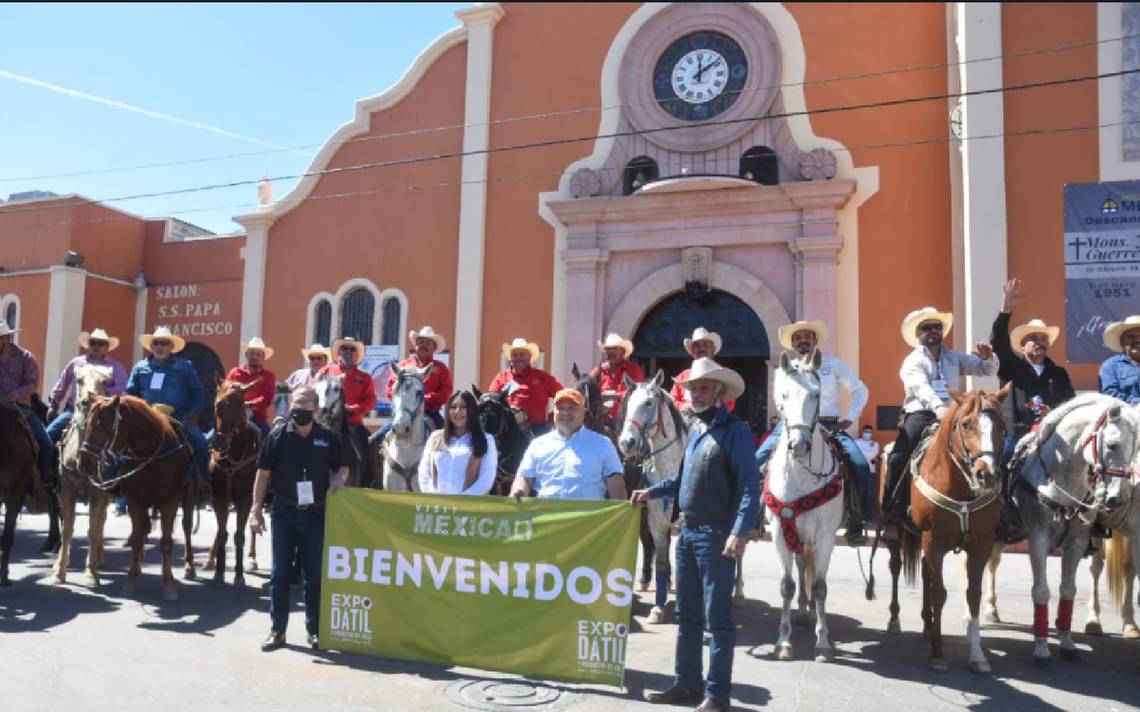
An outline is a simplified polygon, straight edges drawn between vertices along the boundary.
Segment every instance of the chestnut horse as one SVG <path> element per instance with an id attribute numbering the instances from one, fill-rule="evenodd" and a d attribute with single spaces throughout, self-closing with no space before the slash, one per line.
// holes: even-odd
<path id="1" fill-rule="evenodd" d="M 983 575 L 995 543 L 997 523 L 1002 510 L 998 469 L 1005 432 L 1000 405 L 1010 392 L 1010 384 L 992 395 L 979 390 L 964 394 L 950 389 L 952 403 L 925 450 L 918 449 L 908 466 L 910 495 L 910 510 L 884 513 L 884 518 L 898 525 L 898 542 L 887 542 L 891 554 L 892 596 L 888 633 L 899 633 L 897 585 L 900 570 L 905 569 L 907 583 L 913 583 L 920 547 L 922 556 L 923 609 L 924 633 L 931 641 L 930 669 L 941 672 L 949 669 L 943 655 L 941 616 L 947 594 L 943 579 L 943 558 L 951 551 L 966 551 L 969 660 L 969 670 L 978 673 L 991 672 L 981 646 L 979 613 Z M 867 599 L 873 598 L 873 576 L 867 587 Z"/>
<path id="2" fill-rule="evenodd" d="M 182 521 L 185 549 L 185 578 L 190 581 L 195 575 L 191 543 L 193 504 L 193 460 L 186 434 L 180 423 L 161 414 L 141 399 L 130 396 L 104 397 L 89 395 L 91 405 L 79 460 L 79 469 L 92 485 L 104 491 L 117 487 L 127 497 L 132 529 L 129 541 L 132 552 L 131 563 L 123 588 L 123 595 L 131 595 L 141 572 L 144 548 L 150 529 L 149 509 L 157 506 L 161 522 L 162 576 L 165 600 L 177 600 L 178 594 L 172 571 L 174 518 L 180 504 L 183 509 Z"/>
<path id="3" fill-rule="evenodd" d="M 252 508 L 253 490 L 261 441 L 260 431 L 248 419 L 243 395 L 259 381 L 245 385 L 227 380 L 220 384 L 215 402 L 215 433 L 209 465 L 215 514 L 217 521 L 217 533 L 204 566 L 205 570 L 214 570 L 214 583 L 223 584 L 226 565 L 227 526 L 230 504 L 235 505 L 236 525 L 233 540 L 235 552 L 234 573 L 234 586 L 244 586 L 244 567 L 242 555 L 244 549 L 246 525 Z M 252 566 L 256 567 L 256 559 L 252 558 Z"/>
<path id="4" fill-rule="evenodd" d="M 9 573 L 9 558 L 14 541 L 16 521 L 32 483 L 32 478 L 37 476 L 36 463 L 36 445 L 22 411 L 14 404 L 0 402 L 0 453 L 4 453 L 0 460 L 0 499 L 5 509 L 5 520 L 3 533 L 0 539 L 0 586 L 10 586 Z"/>

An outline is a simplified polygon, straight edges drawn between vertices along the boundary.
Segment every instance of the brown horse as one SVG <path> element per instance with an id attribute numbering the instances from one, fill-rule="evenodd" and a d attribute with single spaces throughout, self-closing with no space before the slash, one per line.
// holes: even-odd
<path id="1" fill-rule="evenodd" d="M 214 583 L 223 583 L 226 564 L 227 525 L 230 503 L 234 505 L 237 522 L 234 534 L 235 562 L 234 586 L 244 586 L 244 569 L 242 555 L 244 547 L 246 526 L 252 506 L 253 488 L 257 466 L 256 461 L 261 445 L 260 432 L 247 418 L 244 394 L 258 382 L 245 385 L 227 380 L 220 384 L 215 403 L 215 434 L 209 466 L 211 475 L 214 509 L 217 520 L 217 533 L 204 566 L 205 570 L 214 570 Z M 257 567 L 255 557 L 252 566 Z"/>
<path id="2" fill-rule="evenodd" d="M 132 530 L 129 540 L 132 552 L 131 563 L 123 588 L 124 595 L 131 595 L 140 575 L 145 544 L 150 530 L 149 509 L 157 506 L 161 523 L 162 573 L 165 599 L 176 600 L 178 595 L 172 571 L 174 518 L 180 504 L 184 510 L 182 520 L 185 549 L 185 579 L 196 577 L 191 546 L 191 531 L 193 508 L 193 463 L 186 434 L 178 422 L 161 414 L 141 399 L 129 396 L 101 397 L 93 394 L 89 398 L 91 405 L 79 460 L 79 470 L 97 488 L 106 491 L 116 487 L 127 497 Z"/>
<path id="3" fill-rule="evenodd" d="M 913 583 L 920 549 L 922 556 L 923 609 L 924 633 L 931 640 L 930 668 L 939 672 L 948 670 L 942 647 L 941 614 L 947 595 L 943 579 L 943 559 L 949 551 L 966 551 L 967 599 L 970 615 L 967 632 L 970 670 L 979 673 L 991 672 L 980 643 L 979 610 L 983 575 L 996 539 L 996 529 L 1003 505 L 1000 493 L 999 468 L 1005 429 L 1000 407 L 1010 390 L 1008 386 L 990 395 L 978 389 L 967 394 L 949 390 L 953 402 L 923 454 L 918 455 L 916 472 L 909 483 L 910 511 L 884 513 L 884 518 L 898 525 L 898 542 L 887 542 L 891 554 L 892 594 L 888 632 L 899 633 L 897 582 L 901 570 L 905 569 L 907 583 Z M 870 599 L 873 577 L 867 592 Z"/>
<path id="4" fill-rule="evenodd" d="M 3 533 L 0 539 L 0 586 L 10 586 L 9 573 L 9 559 L 14 541 L 16 521 L 36 474 L 36 446 L 32 434 L 23 414 L 16 405 L 0 401 L 0 453 L 4 453 L 0 460 L 0 499 L 5 509 L 5 520 Z"/>

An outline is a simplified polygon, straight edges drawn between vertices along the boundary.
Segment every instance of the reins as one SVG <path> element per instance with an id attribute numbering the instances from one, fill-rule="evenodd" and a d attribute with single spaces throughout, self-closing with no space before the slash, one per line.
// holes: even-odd
<path id="1" fill-rule="evenodd" d="M 187 448 L 184 438 L 179 438 L 179 444 L 163 452 L 161 441 L 158 450 L 147 456 L 137 456 L 129 454 L 130 444 L 125 445 L 120 451 L 115 451 L 115 443 L 119 438 L 119 431 L 122 421 L 121 400 L 115 406 L 111 438 L 99 448 L 85 439 L 80 448 L 80 450 L 96 457 L 98 469 L 98 479 L 88 477 L 89 482 L 94 486 L 104 491 L 108 491 L 120 483 L 136 475 L 152 463 L 166 458 Z M 124 474 L 105 480 L 103 474 L 109 462 L 117 466 L 123 463 L 140 463 Z"/>

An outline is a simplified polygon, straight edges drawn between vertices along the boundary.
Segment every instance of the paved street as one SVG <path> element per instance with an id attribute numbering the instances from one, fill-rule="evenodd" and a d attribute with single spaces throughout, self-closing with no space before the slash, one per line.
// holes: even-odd
<path id="1" fill-rule="evenodd" d="M 218 588 L 207 581 L 181 582 L 179 602 L 162 601 L 155 538 L 135 598 L 120 596 L 127 558 L 127 518 L 109 518 L 106 574 L 98 590 L 83 587 L 80 563 L 86 553 L 85 535 L 77 537 L 68 585 L 49 584 L 50 561 L 38 554 L 47 518 L 22 516 L 13 559 L 13 587 L 0 593 L 0 677 L 3 681 L 0 709 L 314 709 L 462 710 L 448 697 L 463 680 L 499 681 L 500 702 L 518 705 L 530 691 L 510 676 L 330 652 L 314 654 L 302 647 L 303 623 L 299 612 L 292 617 L 289 649 L 263 655 L 257 648 L 268 629 L 268 599 L 261 589 L 270 557 L 267 538 L 258 539 L 262 570 L 248 574 L 246 589 Z M 829 582 L 831 635 L 838 651 L 833 664 L 811 662 L 812 631 L 802 626 L 795 629 L 796 662 L 777 662 L 772 654 L 778 621 L 778 573 L 770 542 L 751 546 L 745 564 L 747 602 L 737 608 L 739 628 L 733 708 L 780 710 L 1094 710 L 1102 712 L 1140 708 L 1140 643 L 1120 639 L 1120 618 L 1109 610 L 1102 615 L 1109 637 L 1075 636 L 1084 655 L 1078 664 L 1054 661 L 1049 671 L 1031 667 L 1029 568 L 1025 555 L 1008 554 L 999 573 L 999 605 L 1005 623 L 983 629 L 983 642 L 995 673 L 983 677 L 967 672 L 956 561 L 946 564 L 951 593 L 945 617 L 951 671 L 942 675 L 926 670 L 928 647 L 920 634 L 918 590 L 904 589 L 902 635 L 885 635 L 889 586 L 885 555 L 877 557 L 878 600 L 867 603 L 853 549 L 837 549 Z M 674 626 L 644 627 L 651 591 L 634 604 L 635 632 L 629 645 L 626 690 L 555 685 L 559 705 L 577 710 L 653 710 L 639 699 L 643 688 L 659 688 L 670 683 Z M 205 512 L 195 542 L 199 566 L 214 530 L 212 513 Z M 1074 629 L 1083 630 L 1088 589 L 1087 566 L 1082 566 Z M 86 531 L 86 516 L 79 517 L 77 532 Z"/>

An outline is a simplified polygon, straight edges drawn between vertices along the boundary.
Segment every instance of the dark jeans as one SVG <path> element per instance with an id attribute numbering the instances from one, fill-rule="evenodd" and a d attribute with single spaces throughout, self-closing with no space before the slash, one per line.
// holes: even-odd
<path id="1" fill-rule="evenodd" d="M 883 496 L 883 509 L 885 514 L 891 502 L 892 494 L 909 461 L 911 455 L 919 443 L 926 427 L 937 420 L 936 414 L 932 411 L 918 411 L 907 414 L 900 430 L 888 459 L 888 481 Z"/>
<path id="2" fill-rule="evenodd" d="M 732 598 L 735 579 L 735 560 L 722 555 L 730 528 L 725 525 L 699 528 L 682 527 L 676 546 L 676 616 L 679 624 L 675 658 L 676 683 L 693 690 L 702 688 L 702 658 L 703 634 L 706 624 L 713 637 L 709 647 L 710 662 L 705 691 L 706 697 L 727 700 L 731 692 L 731 679 L 736 633 L 732 613 Z"/>
<path id="3" fill-rule="evenodd" d="M 294 551 L 299 547 L 304 578 L 304 596 L 306 631 L 311 634 L 319 634 L 320 584 L 325 518 L 324 505 L 301 509 L 277 499 L 273 504 L 271 526 L 272 561 L 270 583 L 270 614 L 274 632 L 284 633 L 288 623 L 290 582 Z"/>
<path id="4" fill-rule="evenodd" d="M 42 480 L 49 483 L 51 477 L 51 467 L 53 455 L 53 444 L 47 432 L 44 424 L 31 408 L 22 404 L 18 404 L 28 423 L 33 437 L 37 444 L 38 449 L 37 458 L 37 464 Z"/>
<path id="5" fill-rule="evenodd" d="M 72 407 L 62 411 L 47 425 L 46 430 L 52 443 L 58 443 L 73 418 L 74 413 Z"/>

